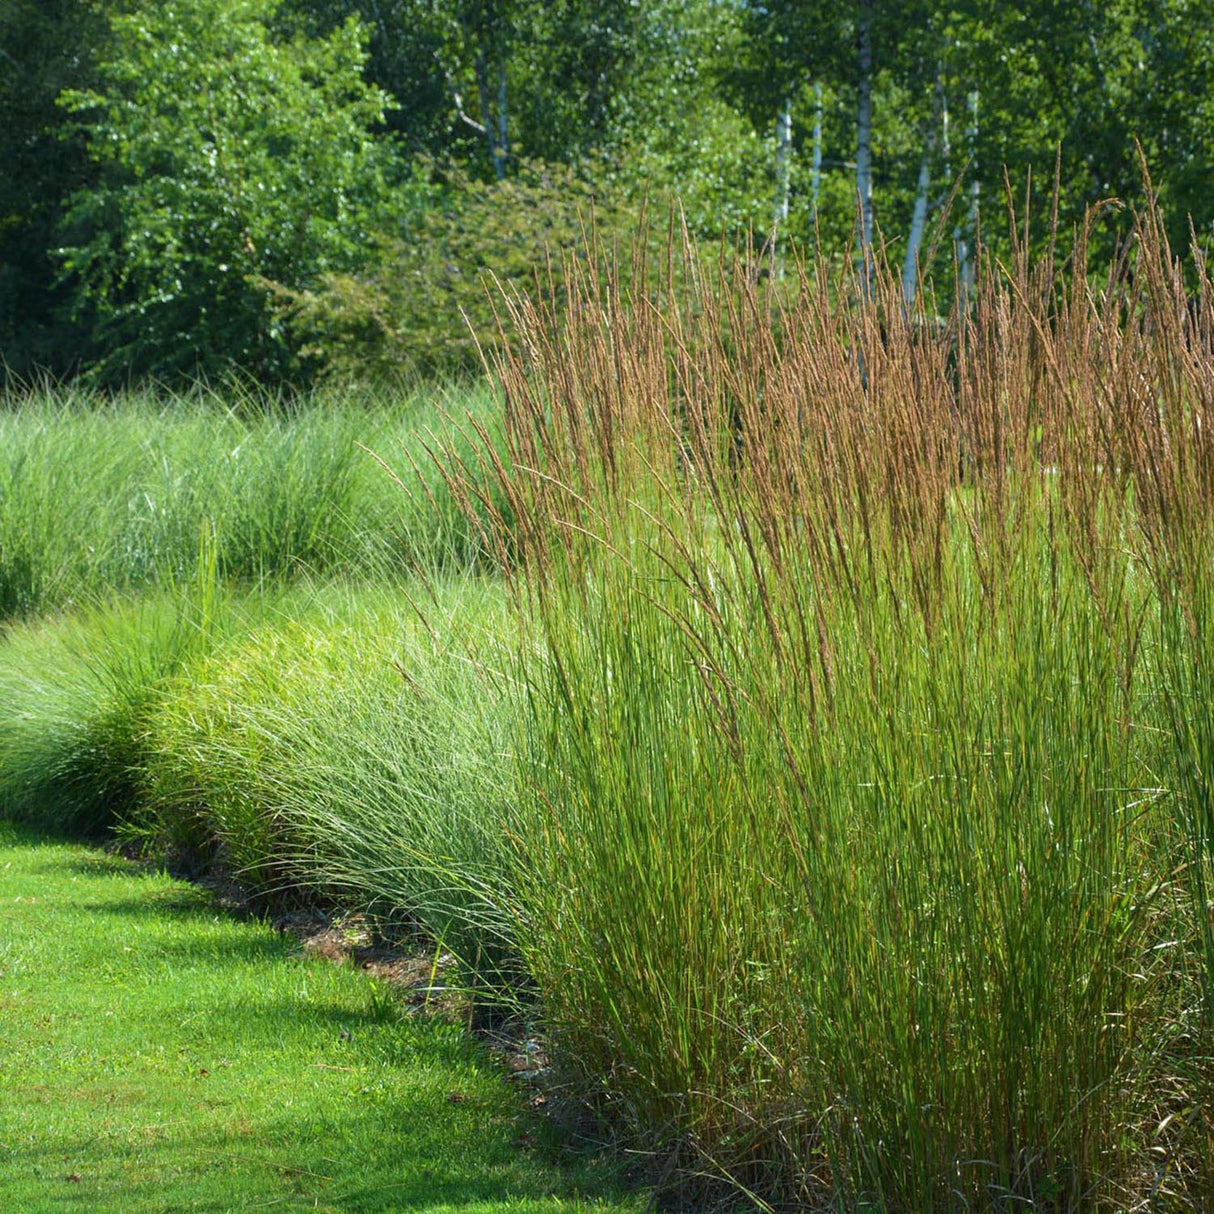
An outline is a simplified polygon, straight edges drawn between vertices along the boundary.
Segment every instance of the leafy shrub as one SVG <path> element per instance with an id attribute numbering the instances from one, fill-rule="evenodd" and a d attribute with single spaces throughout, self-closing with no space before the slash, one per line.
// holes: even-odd
<path id="1" fill-rule="evenodd" d="M 593 228 L 601 241 L 632 243 L 640 218 L 638 210 L 602 200 L 591 178 L 566 166 L 529 163 L 508 179 L 485 183 L 456 168 L 447 169 L 431 206 L 419 210 L 404 235 L 375 237 L 375 254 L 366 268 L 327 273 L 318 286 L 296 290 L 282 284 L 275 289 L 278 313 L 296 336 L 304 356 L 317 360 L 327 376 L 369 380 L 476 370 L 483 351 L 493 352 L 499 341 L 500 289 L 559 299 L 565 294 L 563 254 L 572 253 L 584 264 L 592 245 L 586 236 Z"/>

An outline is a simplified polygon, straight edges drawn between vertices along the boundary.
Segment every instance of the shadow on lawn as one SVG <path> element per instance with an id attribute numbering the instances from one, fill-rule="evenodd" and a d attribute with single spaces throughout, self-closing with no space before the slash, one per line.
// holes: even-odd
<path id="1" fill-rule="evenodd" d="M 296 960 L 298 979 L 273 992 L 250 989 L 248 973 L 285 960 L 273 956 L 281 942 L 265 933 L 236 932 L 221 920 L 222 938 L 184 945 L 170 943 L 159 930 L 137 936 L 133 953 L 114 958 L 154 984 L 161 963 L 179 989 L 123 1011 L 123 1039 L 153 1039 L 166 1023 L 175 1026 L 184 1102 L 232 1106 L 233 1128 L 199 1130 L 184 1107 L 112 1104 L 104 1092 L 97 1097 L 97 1132 L 80 1131 L 29 1150 L 9 1146 L 0 1153 L 0 1174 L 31 1195 L 30 1210 L 77 1209 L 100 1214 L 151 1214 L 165 1209 L 165 1193 L 189 1192 L 191 1210 L 227 1211 L 269 1204 L 347 1212 L 419 1211 L 582 1196 L 612 1197 L 621 1191 L 614 1178 L 568 1160 L 554 1172 L 553 1136 L 511 1097 L 433 1091 L 433 1077 L 451 1071 L 450 1083 L 475 1082 L 464 1068 L 479 1050 L 453 1026 L 409 1020 L 387 1001 L 353 997 L 328 960 Z M 319 1084 L 336 1088 L 329 1109 L 307 1108 L 307 1095 L 295 1116 L 278 1103 L 254 1113 L 258 1100 L 241 1085 L 262 1068 L 274 1073 L 280 1049 L 301 1095 Z M 121 923 L 138 913 L 135 902 L 94 905 L 89 915 L 114 911 Z M 123 1066 L 91 1082 L 143 1084 L 126 1070 Z M 396 1083 L 401 1073 L 423 1076 L 417 1089 Z M 200 981 L 210 993 L 203 1008 L 194 994 Z M 194 919 L 197 906 L 176 912 Z M 119 974 L 115 988 L 131 990 Z"/>
<path id="2" fill-rule="evenodd" d="M 103 837 L 96 837 L 67 832 L 48 831 L 45 827 L 35 826 L 22 822 L 0 819 L 0 847 L 42 847 L 47 846 L 84 848 L 103 848 L 107 840 Z M 100 852 L 100 858 L 105 859 L 108 853 Z"/>
<path id="3" fill-rule="evenodd" d="M 256 891 L 242 886 L 240 872 L 216 875 L 182 872 L 156 858 L 142 859 L 114 849 L 112 838 L 91 840 L 73 836 L 57 837 L 38 831 L 26 831 L 23 838 L 5 839 L 6 823 L 0 822 L 0 847 L 11 845 L 30 847 L 71 848 L 68 852 L 53 852 L 41 863 L 30 867 L 32 872 L 48 875 L 65 872 L 89 879 L 113 877 L 166 883 L 164 890 L 140 894 L 130 902 L 133 914 L 153 898 L 158 909 L 188 911 L 197 906 L 233 920 L 270 921 L 279 911 L 314 906 L 314 902 L 285 887 L 277 891 Z"/>
<path id="4" fill-rule="evenodd" d="M 162 1141 L 116 1142 L 113 1133 L 56 1143 L 53 1168 L 45 1151 L 4 1151 L 4 1164 L 46 1193 L 47 1208 L 146 1214 L 163 1209 L 164 1187 L 183 1175 L 202 1185 L 190 1208 L 219 1211 L 265 1203 L 355 1212 L 419 1211 L 525 1200 L 619 1197 L 622 1189 L 615 1176 L 565 1159 L 547 1178 L 532 1173 L 539 1159 L 549 1167 L 559 1158 L 556 1128 L 544 1126 L 513 1101 L 459 1096 L 448 1116 L 435 1117 L 432 1093 L 384 1092 L 374 1080 L 377 1069 L 418 1066 L 428 1075 L 434 1067 L 481 1061 L 477 1045 L 451 1025 L 415 1021 L 369 984 L 365 998 L 352 998 L 330 961 L 301 954 L 294 938 L 236 921 L 205 888 L 165 881 L 163 871 L 105 852 L 90 853 L 33 830 L 6 831 L 0 822 L 0 841 L 48 849 L 24 869 L 37 876 L 70 875 L 81 880 L 62 905 L 69 916 L 87 915 L 101 947 L 129 938 L 130 948 L 112 948 L 106 957 L 121 989 L 126 968 L 138 982 L 157 983 L 159 972 L 182 988 L 125 1011 L 126 1030 L 138 1036 L 142 1016 L 190 1025 L 180 1040 L 212 1068 L 205 1054 L 237 1041 L 247 1056 L 266 1058 L 294 1038 L 300 1072 L 355 1084 L 336 1112 L 302 1126 L 277 1110 L 232 1134 L 172 1129 Z M 249 973 L 270 963 L 295 967 L 297 977 L 274 990 L 250 985 Z M 220 995 L 203 1010 L 182 981 L 195 968 L 207 990 Z M 213 1078 L 198 1080 L 200 1091 L 221 1092 Z M 107 884 L 110 877 L 135 878 L 133 888 Z M 314 1033 L 312 1045 L 299 1038 Z"/>

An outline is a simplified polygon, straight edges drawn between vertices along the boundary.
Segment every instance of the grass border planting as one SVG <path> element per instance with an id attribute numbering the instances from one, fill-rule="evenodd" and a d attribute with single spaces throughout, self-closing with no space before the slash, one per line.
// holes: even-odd
<path id="1" fill-rule="evenodd" d="M 806 265 L 780 282 L 676 242 L 659 273 L 599 276 L 600 257 L 566 265 L 561 299 L 505 298 L 492 382 L 466 420 L 449 408 L 390 471 L 369 460 L 392 494 L 412 485 L 434 512 L 432 544 L 418 513 L 411 576 L 356 560 L 273 555 L 275 485 L 290 499 L 309 490 L 269 456 L 253 479 L 267 567 L 225 565 L 224 527 L 208 521 L 189 576 L 112 578 L 125 594 L 11 625 L 0 649 L 0 807 L 110 826 L 128 840 L 246 880 L 266 903 L 307 899 L 345 908 L 444 957 L 484 1017 L 526 1009 L 563 1098 L 638 1160 L 672 1203 L 847 1211 L 1204 1209 L 1214 1197 L 1214 794 L 1214 421 L 1214 298 L 1203 261 L 1181 264 L 1149 207 L 1112 265 L 1089 268 L 1084 230 L 1066 267 L 1017 238 L 1007 265 L 988 258 L 937 317 L 928 292 L 909 307 L 892 268 Z M 356 548 L 383 526 L 374 510 L 354 533 Z M 327 422 L 297 417 L 298 435 L 324 435 Z"/>

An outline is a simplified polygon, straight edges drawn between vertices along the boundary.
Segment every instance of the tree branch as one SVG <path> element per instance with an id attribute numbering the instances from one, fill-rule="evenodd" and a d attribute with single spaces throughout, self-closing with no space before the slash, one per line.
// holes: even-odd
<path id="1" fill-rule="evenodd" d="M 457 87 L 451 73 L 436 50 L 431 49 L 431 55 L 441 71 L 454 104 L 457 120 L 464 123 L 483 136 L 487 136 L 488 132 L 485 126 L 466 113 L 462 96 Z"/>

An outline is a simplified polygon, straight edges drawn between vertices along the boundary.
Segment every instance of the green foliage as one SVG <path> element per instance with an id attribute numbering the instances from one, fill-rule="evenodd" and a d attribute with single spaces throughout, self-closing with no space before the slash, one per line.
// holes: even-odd
<path id="1" fill-rule="evenodd" d="M 646 192 L 674 199 L 692 232 L 707 239 L 722 235 L 732 242 L 752 237 L 761 244 L 771 227 L 775 189 L 773 166 L 773 141 L 769 134 L 758 131 L 745 119 L 707 89 L 693 104 L 697 117 L 696 138 L 687 141 L 676 120 L 659 122 L 621 155 L 621 167 L 615 172 L 617 188 L 634 195 Z"/>
<path id="2" fill-rule="evenodd" d="M 504 181 L 481 182 L 456 169 L 449 171 L 444 188 L 434 190 L 434 204 L 417 212 L 413 226 L 401 237 L 380 237 L 374 262 L 359 273 L 330 273 L 312 290 L 276 290 L 277 310 L 284 325 L 294 333 L 304 355 L 318 361 L 326 374 L 342 379 L 391 382 L 401 376 L 476 371 L 483 352 L 491 355 L 498 345 L 502 292 L 544 299 L 560 298 L 565 289 L 566 256 L 585 265 L 589 232 L 596 230 L 604 241 L 630 246 L 641 218 L 610 192 L 605 197 L 588 176 L 560 165 L 524 165 Z"/>
<path id="3" fill-rule="evenodd" d="M 306 380 L 330 358 L 337 374 L 377 379 L 387 368 L 476 365 L 461 306 L 491 339 L 496 327 L 480 296 L 480 270 L 528 282 L 513 245 L 543 235 L 544 227 L 498 210 L 564 207 L 589 173 L 600 213 L 625 212 L 643 198 L 678 197 L 697 236 L 766 239 L 786 200 L 774 129 L 781 113 L 790 114 L 789 215 L 780 237 L 847 259 L 856 215 L 858 17 L 869 14 L 873 47 L 873 187 L 877 226 L 892 261 L 902 259 L 926 156 L 928 231 L 942 227 L 929 274 L 948 289 L 953 254 L 971 261 L 980 241 L 1007 260 L 1005 169 L 1034 239 L 1053 223 L 1055 163 L 1060 244 L 1102 198 L 1144 201 L 1136 144 L 1144 148 L 1174 247 L 1210 237 L 1214 18 L 1205 0 L 1121 0 L 1065 6 L 1046 0 L 1011 5 L 767 0 L 764 4 L 663 0 L 189 0 L 164 6 L 140 0 L 10 0 L 0 12 L 0 108 L 11 119 L 0 133 L 0 155 L 10 170 L 0 182 L 0 357 L 14 371 L 89 369 L 106 383 L 238 368 L 265 381 Z M 1103 255 L 1129 232 L 1126 211 L 1107 206 L 1088 238 Z M 444 189 L 429 189 L 417 167 L 434 161 L 457 166 Z M 517 184 L 483 197 L 479 183 L 490 178 Z M 323 362 L 298 357 L 297 337 Z M 959 186 L 951 217 L 942 205 Z"/>
<path id="4" fill-rule="evenodd" d="M 452 123 L 452 102 L 444 32 L 447 27 L 443 6 L 428 0 L 282 0 L 271 27 L 287 39 L 320 37 L 356 14 L 368 36 L 365 78 L 392 97 L 395 103 L 385 114 L 383 128 L 412 152 L 455 152 L 462 134 Z M 462 132 L 468 144 L 477 140 L 470 128 Z"/>
<path id="5" fill-rule="evenodd" d="M 646 191 L 678 199 L 693 232 L 709 239 L 723 235 L 731 241 L 752 230 L 761 242 L 771 226 L 775 188 L 773 135 L 776 110 L 763 111 L 757 121 L 722 88 L 723 71 L 742 53 L 741 22 L 744 6 L 689 0 L 664 0 L 646 7 L 636 34 L 645 50 L 636 60 L 627 91 L 621 95 L 617 186 L 633 194 Z"/>
<path id="6" fill-rule="evenodd" d="M 201 535 L 213 535 L 219 574 L 245 583 L 334 570 L 389 575 L 412 567 L 463 566 L 481 559 L 480 538 L 453 501 L 425 446 L 473 416 L 492 427 L 488 393 L 377 398 L 332 392 L 286 411 L 256 393 L 229 401 L 204 391 L 172 397 L 141 394 L 110 402 L 84 394 L 34 393 L 0 413 L 0 621 L 104 595 L 108 589 L 169 585 L 192 577 Z M 443 402 L 452 414 L 449 422 L 438 414 Z"/>
<path id="7" fill-rule="evenodd" d="M 388 126 L 418 151 L 459 160 L 477 177 L 493 173 L 487 138 L 481 126 L 487 101 L 493 125 L 498 122 L 501 84 L 506 88 L 507 161 L 538 160 L 570 164 L 615 145 L 623 131 L 635 123 L 636 75 L 650 70 L 661 51 L 653 44 L 654 9 L 664 6 L 627 0 L 440 0 L 285 0 L 278 22 L 316 35 L 356 11 L 370 32 L 368 76 L 401 103 L 388 117 Z"/>
<path id="8" fill-rule="evenodd" d="M 100 376 L 122 380 L 136 375 L 213 374 L 236 366 L 253 375 L 282 375 L 288 367 L 284 336 L 270 323 L 258 277 L 294 287 L 358 263 L 374 217 L 385 202 L 390 150 L 370 133 L 390 105 L 386 94 L 362 81 L 364 34 L 351 20 L 325 38 L 276 44 L 266 27 L 276 10 L 275 0 L 176 0 L 169 4 L 152 4 L 112 20 L 112 55 L 100 65 L 97 89 L 65 92 L 62 101 L 85 124 L 91 157 L 104 169 L 98 185 L 75 195 L 60 256 L 96 326 Z"/>
<path id="9" fill-rule="evenodd" d="M 108 43 L 107 9 L 117 10 L 119 4 L 85 0 L 9 0 L 0 7 L 0 160 L 5 169 L 0 175 L 0 380 L 10 374 L 29 375 L 41 366 L 65 374 L 90 353 L 87 333 L 69 319 L 70 292 L 55 285 L 51 253 L 67 195 L 93 184 L 97 171 L 85 153 L 83 132 L 68 130 L 68 117 L 55 102 L 63 88 L 92 86 L 97 59 Z"/>
<path id="10" fill-rule="evenodd" d="M 549 0 L 526 6 L 525 38 L 520 39 L 514 55 L 514 122 L 524 155 L 551 162 L 577 163 L 583 158 L 615 149 L 641 119 L 638 109 L 643 105 L 646 90 L 640 79 L 664 59 L 663 50 L 652 38 L 656 12 L 664 6 L 659 3 L 635 4 L 630 0 Z"/>

